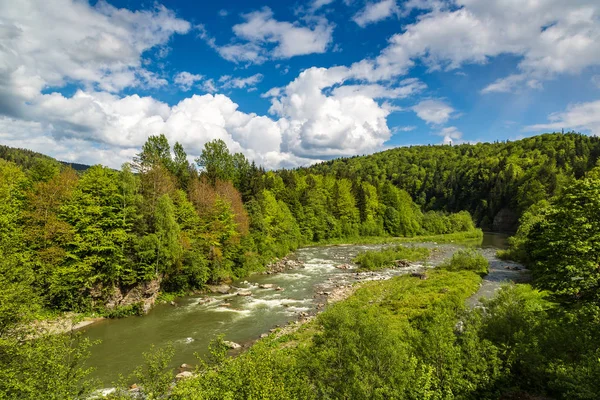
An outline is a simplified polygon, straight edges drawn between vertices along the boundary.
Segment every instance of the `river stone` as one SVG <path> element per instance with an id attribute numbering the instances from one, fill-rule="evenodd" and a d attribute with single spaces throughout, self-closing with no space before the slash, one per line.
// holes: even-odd
<path id="1" fill-rule="evenodd" d="M 192 372 L 188 371 L 184 371 L 176 375 L 175 379 L 180 380 L 190 378 L 194 376 L 194 375 Z"/>
<path id="2" fill-rule="evenodd" d="M 185 363 L 181 365 L 180 368 L 185 369 L 190 369 L 194 368 L 190 365 Z"/>
<path id="3" fill-rule="evenodd" d="M 347 270 L 353 268 L 348 264 L 342 264 L 335 267 L 338 269 L 345 270 Z"/>
<path id="4" fill-rule="evenodd" d="M 264 289 L 272 289 L 274 286 L 274 284 L 261 284 L 259 287 L 259 288 Z"/>
<path id="5" fill-rule="evenodd" d="M 224 285 L 209 285 L 207 286 L 208 290 L 212 292 L 213 293 L 228 294 L 231 288 L 229 285 L 228 285 L 222 284 Z"/>
<path id="6" fill-rule="evenodd" d="M 237 343 L 230 341 L 223 341 L 223 344 L 227 347 L 231 349 L 237 349 L 241 348 L 241 345 Z"/>
<path id="7" fill-rule="evenodd" d="M 240 296 L 251 296 L 252 294 L 252 292 L 248 290 L 244 290 L 237 292 L 237 295 Z"/>

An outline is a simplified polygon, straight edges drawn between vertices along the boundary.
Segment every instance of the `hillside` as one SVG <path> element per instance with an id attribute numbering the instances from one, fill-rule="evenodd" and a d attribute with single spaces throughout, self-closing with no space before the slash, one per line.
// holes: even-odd
<path id="1" fill-rule="evenodd" d="M 600 155 L 600 138 L 574 133 L 541 135 L 510 142 L 467 144 L 452 146 L 421 146 L 401 147 L 366 156 L 336 159 L 306 168 L 305 173 L 314 173 L 369 182 L 376 186 L 382 182 L 390 182 L 409 193 L 416 202 L 426 210 L 441 210 L 451 212 L 467 210 L 472 214 L 478 225 L 485 229 L 512 231 L 516 228 L 516 220 L 528 207 L 540 200 L 552 198 L 569 180 L 581 178 L 585 173 L 595 166 Z"/>
<path id="2" fill-rule="evenodd" d="M 66 162 L 57 160 L 49 156 L 26 149 L 9 147 L 10 146 L 0 145 L 0 159 L 2 159 L 13 162 L 25 169 L 30 169 L 36 165 L 41 159 L 50 162 L 54 161 L 54 162 L 69 166 L 75 170 L 81 172 L 86 170 L 91 166 L 83 164 Z"/>

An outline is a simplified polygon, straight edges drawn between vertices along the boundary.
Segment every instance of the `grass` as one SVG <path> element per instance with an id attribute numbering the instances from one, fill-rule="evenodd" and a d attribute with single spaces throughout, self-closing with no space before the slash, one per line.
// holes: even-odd
<path id="1" fill-rule="evenodd" d="M 471 271 L 481 275 L 486 275 L 489 271 L 489 261 L 479 252 L 472 249 L 461 249 L 454 253 L 451 258 L 437 267 L 440 269 L 451 271 L 460 271 L 462 270 Z"/>
<path id="2" fill-rule="evenodd" d="M 374 271 L 386 268 L 393 267 L 396 260 L 417 261 L 424 260 L 428 258 L 430 254 L 430 249 L 423 247 L 397 245 L 397 246 L 380 250 L 371 250 L 359 253 L 353 261 L 359 265 L 361 271 Z"/>

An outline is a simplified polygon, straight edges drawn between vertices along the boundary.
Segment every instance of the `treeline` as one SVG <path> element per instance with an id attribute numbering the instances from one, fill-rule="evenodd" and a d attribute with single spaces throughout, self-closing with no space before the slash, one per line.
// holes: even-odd
<path id="1" fill-rule="evenodd" d="M 21 158 L 14 156 L 23 167 L 7 161 L 0 161 L 0 186 L 3 211 L 2 228 L 11 254 L 18 258 L 13 268 L 35 277 L 32 284 L 47 309 L 86 311 L 118 306 L 119 294 L 146 282 L 158 282 L 163 291 L 184 292 L 202 288 L 205 284 L 243 276 L 262 267 L 274 257 L 282 257 L 302 244 L 363 236 L 408 236 L 473 231 L 475 227 L 468 212 L 452 214 L 430 212 L 423 214 L 407 192 L 386 181 L 375 185 L 365 181 L 309 173 L 305 170 L 268 172 L 250 162 L 241 154 L 231 154 L 223 141 L 208 142 L 194 166 L 179 142 L 171 148 L 165 135 L 150 137 L 139 154 L 119 171 L 97 165 L 79 173 L 49 158 L 27 153 Z M 140 312 L 139 305 L 128 304 L 128 312 Z"/>
<path id="2" fill-rule="evenodd" d="M 533 204 L 557 195 L 564 186 L 574 179 L 580 178 L 595 165 L 600 155 L 600 138 L 573 133 L 562 134 L 554 133 L 527 138 L 512 142 L 465 144 L 454 146 L 416 146 L 396 148 L 368 156 L 336 159 L 306 168 L 307 172 L 353 180 L 360 180 L 376 186 L 388 182 L 405 191 L 425 210 L 438 210 L 452 212 L 467 210 L 472 214 L 477 224 L 484 229 L 516 230 L 518 217 Z"/>

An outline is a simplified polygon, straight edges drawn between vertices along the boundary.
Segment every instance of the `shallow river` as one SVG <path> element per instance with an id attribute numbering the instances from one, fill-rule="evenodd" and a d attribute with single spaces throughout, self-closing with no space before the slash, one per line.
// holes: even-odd
<path id="1" fill-rule="evenodd" d="M 349 263 L 359 251 L 383 247 L 379 245 L 345 245 L 336 246 L 304 248 L 297 251 L 293 257 L 303 262 L 304 267 L 272 275 L 255 274 L 243 280 L 234 282 L 231 294 L 218 294 L 177 299 L 176 305 L 159 304 L 146 316 L 101 321 L 85 329 L 84 336 L 102 342 L 93 347 L 89 363 L 96 369 L 92 376 L 109 386 L 121 376 L 128 376 L 135 367 L 143 362 L 142 353 L 148 351 L 152 345 L 161 346 L 171 342 L 175 350 L 173 366 L 197 363 L 194 354 L 205 355 L 210 340 L 222 333 L 227 340 L 247 345 L 270 329 L 284 325 L 298 318 L 301 313 L 314 313 L 318 305 L 324 303 L 326 297 L 319 294 L 332 288 L 350 284 L 359 280 L 384 279 L 390 276 L 408 272 L 407 270 L 390 270 L 367 276 L 356 277 L 355 271 L 336 269 L 337 265 Z M 457 246 L 428 243 L 413 243 L 417 245 L 437 248 L 427 265 L 435 265 L 454 251 Z M 506 247 L 506 239 L 504 235 L 486 234 L 482 246 L 489 249 Z M 271 284 L 284 289 L 280 291 L 259 288 L 263 284 Z M 250 290 L 253 296 L 239 296 L 235 293 L 239 289 Z"/>

